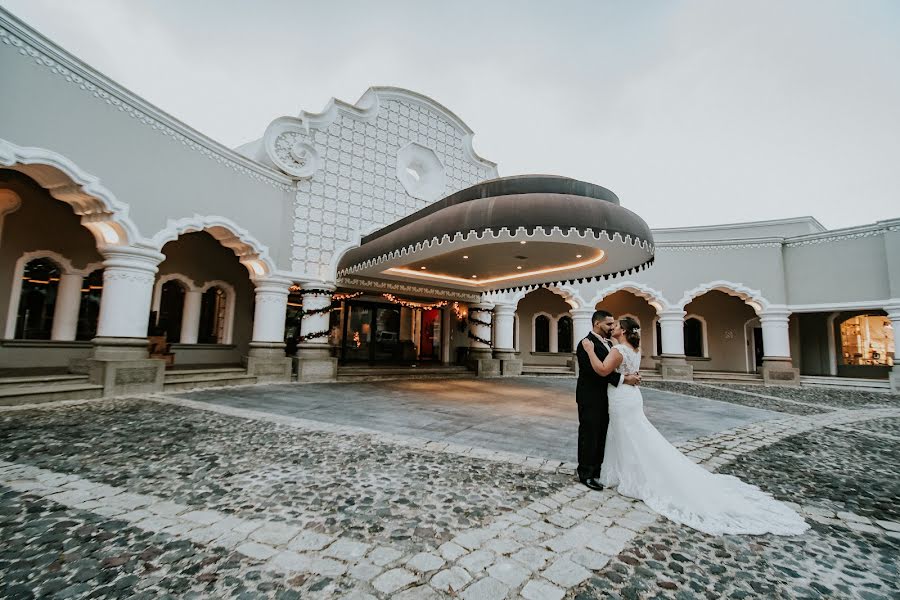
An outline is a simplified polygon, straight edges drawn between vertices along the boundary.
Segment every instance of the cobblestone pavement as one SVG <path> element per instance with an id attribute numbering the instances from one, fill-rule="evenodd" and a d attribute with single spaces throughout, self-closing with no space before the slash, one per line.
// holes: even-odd
<path id="1" fill-rule="evenodd" d="M 794 504 L 814 527 L 802 536 L 708 536 L 657 517 L 642 504 L 608 490 L 594 493 L 573 482 L 572 463 L 478 448 L 163 395 L 2 410 L 0 418 L 0 597 L 19 598 L 389 598 L 461 597 L 465 599 L 519 597 L 534 599 L 609 597 L 636 598 L 851 597 L 869 599 L 895 597 L 900 584 L 895 557 L 900 553 L 900 462 L 897 431 L 900 407 L 893 396 L 843 400 L 838 394 L 816 401 L 780 387 L 730 391 L 733 402 L 751 407 L 756 399 L 782 402 L 775 417 L 680 443 L 683 452 L 709 469 L 732 473 Z M 724 400 L 716 386 L 696 385 L 687 394 Z"/>

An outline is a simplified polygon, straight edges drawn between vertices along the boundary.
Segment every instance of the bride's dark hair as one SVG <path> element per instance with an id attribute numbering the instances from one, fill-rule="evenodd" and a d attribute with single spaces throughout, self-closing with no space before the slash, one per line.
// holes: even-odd
<path id="1" fill-rule="evenodd" d="M 635 348 L 639 347 L 640 343 L 640 327 L 638 322 L 634 318 L 625 316 L 619 319 L 619 324 L 622 328 L 624 332 L 626 340 Z"/>

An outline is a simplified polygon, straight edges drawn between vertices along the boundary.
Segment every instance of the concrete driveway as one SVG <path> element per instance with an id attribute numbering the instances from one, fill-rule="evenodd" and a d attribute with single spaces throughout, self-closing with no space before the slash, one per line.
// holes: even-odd
<path id="1" fill-rule="evenodd" d="M 242 387 L 181 393 L 176 395 L 189 399 L 342 425 L 349 425 L 494 450 L 502 450 L 563 461 L 574 461 L 576 456 L 577 412 L 575 400 L 575 380 L 549 377 L 523 377 L 510 379 L 444 379 L 400 380 L 323 384 L 290 384 Z M 652 422 L 670 441 L 678 442 L 710 434 L 744 424 L 779 417 L 780 413 L 644 388 L 645 410 Z"/>

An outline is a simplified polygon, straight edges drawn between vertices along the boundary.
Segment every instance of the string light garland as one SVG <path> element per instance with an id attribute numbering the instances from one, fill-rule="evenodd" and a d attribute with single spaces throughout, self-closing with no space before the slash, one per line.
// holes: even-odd
<path id="1" fill-rule="evenodd" d="M 423 303 L 406 300 L 397 297 L 389 293 L 385 293 L 381 295 L 390 302 L 402 306 L 402 307 L 417 310 L 432 310 L 446 306 L 450 303 L 444 300 L 431 303 Z"/>
<path id="2" fill-rule="evenodd" d="M 474 317 L 470 314 L 468 317 L 468 322 L 488 327 L 492 327 L 492 323 L 488 321 L 481 320 Z"/>

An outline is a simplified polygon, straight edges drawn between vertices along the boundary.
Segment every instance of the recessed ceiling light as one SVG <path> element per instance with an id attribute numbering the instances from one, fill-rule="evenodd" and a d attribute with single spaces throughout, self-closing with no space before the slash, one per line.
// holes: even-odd
<path id="1" fill-rule="evenodd" d="M 526 241 L 520 241 L 520 244 L 524 244 L 523 245 L 527 243 Z"/>
<path id="2" fill-rule="evenodd" d="M 517 270 L 521 270 L 522 268 L 522 266 L 517 266 L 517 268 L 516 266 Z"/>
<path id="3" fill-rule="evenodd" d="M 477 278 L 477 275 L 472 275 L 471 278 Z"/>
<path id="4" fill-rule="evenodd" d="M 576 258 L 580 258 L 583 256 L 580 254 L 578 254 L 577 253 Z"/>
<path id="5" fill-rule="evenodd" d="M 467 259 L 470 257 L 467 255 L 463 255 L 462 259 L 463 257 L 463 259 Z"/>
<path id="6" fill-rule="evenodd" d="M 426 270 L 426 267 L 425 266 L 421 266 L 420 269 L 422 270 Z"/>

